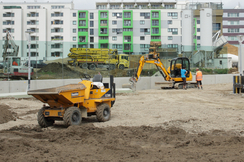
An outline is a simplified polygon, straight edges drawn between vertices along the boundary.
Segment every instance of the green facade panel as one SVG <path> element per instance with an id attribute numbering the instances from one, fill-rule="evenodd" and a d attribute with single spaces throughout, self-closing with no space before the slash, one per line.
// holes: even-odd
<path id="1" fill-rule="evenodd" d="M 78 45 L 88 44 L 88 10 L 78 10 L 78 24 L 77 22 L 78 28 L 78 33 L 77 31 L 78 35 L 78 40 L 77 38 L 78 42 Z M 79 32 L 79 29 L 87 29 L 87 32 Z M 85 36 L 85 41 L 81 40 L 80 38 L 81 36 Z M 85 16 L 84 17 L 80 17 L 80 13 L 85 13 Z M 85 22 L 85 25 L 83 25 L 80 23 L 81 21 Z"/>
<path id="2" fill-rule="evenodd" d="M 98 30 L 99 34 L 98 35 L 99 37 L 103 36 L 107 36 L 108 38 L 109 34 L 109 11 L 107 10 L 99 10 L 98 13 Z M 99 39 L 98 44 L 98 48 L 101 48 L 101 44 L 109 44 L 109 39 Z M 101 24 L 101 21 L 107 21 L 107 24 Z M 107 16 L 104 16 L 105 12 Z"/>
<path id="3" fill-rule="evenodd" d="M 123 52 L 133 52 L 133 31 L 124 31 L 123 34 Z M 125 36 L 130 36 L 131 38 L 131 40 L 129 42 L 125 42 Z M 128 49 L 125 49 L 128 44 L 130 47 L 130 49 L 126 50 Z"/>
<path id="4" fill-rule="evenodd" d="M 161 36 L 161 11 L 159 10 L 151 10 L 150 16 L 151 18 L 151 36 Z M 156 28 L 157 28 L 159 32 L 157 34 L 153 33 L 153 29 Z M 151 41 L 161 41 L 161 37 L 160 39 L 151 39 Z M 153 16 L 154 11 L 155 12 L 158 13 L 158 16 Z M 154 19 L 155 20 L 158 21 L 158 24 L 153 24 Z"/>
<path id="5" fill-rule="evenodd" d="M 133 51 L 133 31 L 127 31 L 123 31 L 123 52 L 125 52 L 132 53 Z M 131 28 L 133 30 L 133 10 L 123 10 L 122 16 L 123 18 L 123 29 L 126 28 Z M 131 40 L 130 38 L 130 41 L 125 42 L 125 38 L 126 36 L 130 36 Z M 129 21 L 131 22 L 129 24 L 124 22 Z M 127 13 L 130 13 L 130 16 L 127 15 Z M 128 50 L 127 48 L 126 50 L 127 46 L 129 46 Z"/>

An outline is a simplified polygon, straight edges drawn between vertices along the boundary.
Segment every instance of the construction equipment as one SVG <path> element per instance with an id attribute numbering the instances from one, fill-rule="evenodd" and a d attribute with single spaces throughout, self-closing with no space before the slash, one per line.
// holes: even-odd
<path id="1" fill-rule="evenodd" d="M 39 110 L 37 118 L 38 122 L 41 127 L 46 127 L 50 126 L 54 124 L 55 120 L 63 120 L 65 126 L 80 125 L 83 117 L 87 117 L 95 114 L 99 122 L 104 122 L 110 120 L 111 114 L 110 108 L 114 106 L 115 100 L 115 84 L 113 81 L 113 76 L 110 76 L 110 83 L 102 83 L 103 75 L 95 75 L 92 81 L 90 81 L 91 76 L 87 74 L 83 74 L 83 80 L 77 84 L 71 84 L 60 87 L 28 91 L 28 95 L 32 95 L 37 99 L 43 102 L 48 104 L 48 106 L 45 105 Z"/>
<path id="2" fill-rule="evenodd" d="M 129 86 L 127 85 L 122 86 L 128 88 L 135 89 L 135 85 L 139 78 L 145 63 L 154 64 L 155 64 L 157 68 L 161 74 L 164 78 L 165 81 L 169 81 L 167 82 L 169 83 L 159 82 L 154 83 L 158 86 L 161 86 L 161 88 L 183 88 L 183 81 L 181 77 L 181 71 L 182 65 L 186 68 L 187 72 L 186 79 L 187 83 L 187 87 L 196 87 L 196 82 L 189 82 L 192 81 L 192 74 L 190 70 L 190 63 L 188 58 L 184 57 L 180 57 L 172 59 L 170 65 L 167 70 L 161 61 L 159 57 L 159 53 L 157 53 L 157 48 L 161 46 L 161 42 L 150 42 L 149 54 L 145 56 L 141 56 L 140 60 L 139 61 L 138 67 L 134 76 L 128 80 L 132 83 Z"/>
<path id="3" fill-rule="evenodd" d="M 97 68 L 107 68 L 108 70 L 112 70 L 116 68 L 122 69 L 123 70 L 124 68 L 128 68 L 130 64 L 129 60 L 129 56 L 126 54 L 118 54 L 118 53 L 117 49 L 108 49 L 88 48 L 70 48 L 70 52 L 72 52 L 68 54 L 68 57 L 72 58 L 72 60 L 69 60 L 68 63 L 70 65 L 78 66 L 84 69 L 87 69 L 94 70 Z"/>
<path id="4" fill-rule="evenodd" d="M 12 38 L 12 37 L 8 30 L 6 33 L 3 55 L 3 62 L 4 60 L 3 67 L 3 75 L 0 75 L 1 78 L 18 79 L 27 79 L 28 77 L 28 67 L 25 66 L 21 64 L 21 57 L 18 57 L 19 50 L 19 46 L 15 44 L 15 43 Z M 33 75 L 33 68 L 30 68 L 31 71 L 31 75 Z M 10 51 L 8 50 L 9 48 L 10 50 Z M 13 49 L 10 49 L 11 48 Z"/>

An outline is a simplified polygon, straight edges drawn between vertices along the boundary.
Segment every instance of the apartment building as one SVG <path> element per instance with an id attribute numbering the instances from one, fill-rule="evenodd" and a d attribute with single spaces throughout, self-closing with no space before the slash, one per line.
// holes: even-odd
<path id="1" fill-rule="evenodd" d="M 1 10 L 0 11 L 0 19 L 2 23 L 0 27 L 0 35 L 2 35 L 2 44 L 4 44 L 4 39 L 7 30 L 10 31 L 15 43 L 19 46 L 19 56 L 21 56 L 23 60 L 28 58 L 29 53 L 27 40 L 29 37 L 26 31 L 30 29 L 33 33 L 30 34 L 30 56 L 34 59 L 49 60 L 53 60 L 59 58 L 66 57 L 73 42 L 76 44 L 77 40 L 72 37 L 77 37 L 77 25 L 73 22 L 77 20 L 77 11 L 72 9 L 74 4 L 72 2 L 66 3 L 57 3 L 45 2 L 47 3 L 36 2 L 30 3 L 32 2 L 24 3 L 0 3 Z M 2 52 L 0 53 L 0 58 L 2 61 Z M 3 47 L 4 46 L 0 46 L 0 50 L 1 52 Z"/>
<path id="2" fill-rule="evenodd" d="M 235 45 L 239 45 L 238 38 L 237 40 L 237 35 L 244 35 L 244 9 L 224 9 L 223 18 L 223 34 L 226 38 L 227 39 L 229 44 Z"/>
<path id="3" fill-rule="evenodd" d="M 10 31 L 13 36 L 15 41 L 20 47 L 19 56 L 27 60 L 28 56 L 28 52 L 26 32 L 29 29 L 34 32 L 31 35 L 31 57 L 36 59 L 51 60 L 67 57 L 70 47 L 89 48 L 107 48 L 118 49 L 118 53 L 135 54 L 143 54 L 148 53 L 150 41 L 161 41 L 162 45 L 161 52 L 166 52 L 176 55 L 186 51 L 191 52 L 198 49 L 204 41 L 211 46 L 212 42 L 213 27 L 218 26 L 218 30 L 222 30 L 222 16 L 221 12 L 222 8 L 222 3 L 164 2 L 102 2 L 96 3 L 96 9 L 90 10 L 73 10 L 74 2 L 64 3 L 52 3 L 48 2 L 44 3 L 36 2 L 34 3 L 0 3 L 2 10 L 0 10 L 0 19 L 3 24 L 0 28 L 0 33 L 4 38 L 6 30 Z M 200 19 L 205 22 L 206 13 L 211 13 L 211 19 L 206 19 L 208 25 L 204 22 L 200 23 Z M 201 24 L 204 24 L 206 30 L 201 31 Z M 205 12 L 201 15 L 200 9 L 206 8 Z M 0 49 L 2 52 L 2 45 Z"/>

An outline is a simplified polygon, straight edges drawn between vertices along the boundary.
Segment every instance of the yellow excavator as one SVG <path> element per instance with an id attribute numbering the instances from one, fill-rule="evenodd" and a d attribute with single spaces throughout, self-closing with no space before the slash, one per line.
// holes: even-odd
<path id="1" fill-rule="evenodd" d="M 192 74 L 190 70 L 190 62 L 188 58 L 184 57 L 178 57 L 171 60 L 170 65 L 167 70 L 161 61 L 159 57 L 159 53 L 157 53 L 157 49 L 161 46 L 161 42 L 160 41 L 158 42 L 150 42 L 149 54 L 145 55 L 146 56 L 141 56 L 136 72 L 134 76 L 130 78 L 131 86 L 129 88 L 134 89 L 137 82 L 140 76 L 145 63 L 154 64 L 157 68 L 163 77 L 165 81 L 169 81 L 168 83 L 158 82 L 154 83 L 159 86 L 160 84 L 161 88 L 174 88 L 179 89 L 183 88 L 183 81 L 181 77 L 181 68 L 184 66 L 187 72 L 186 79 L 187 87 L 189 88 L 196 87 L 196 82 L 191 82 L 192 80 Z"/>

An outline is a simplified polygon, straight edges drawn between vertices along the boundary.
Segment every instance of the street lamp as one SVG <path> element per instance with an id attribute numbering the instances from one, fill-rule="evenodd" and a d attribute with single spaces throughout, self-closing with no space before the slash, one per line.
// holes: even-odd
<path id="1" fill-rule="evenodd" d="M 29 37 L 27 38 L 29 45 L 28 43 L 29 48 L 29 52 L 28 63 L 28 92 L 30 89 L 30 77 L 31 79 L 30 72 L 30 39 L 31 41 L 30 34 L 31 34 L 34 32 L 28 29 L 26 30 L 28 31 L 24 32 L 29 34 Z"/>

